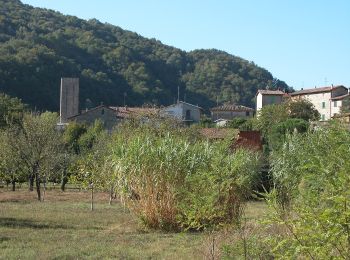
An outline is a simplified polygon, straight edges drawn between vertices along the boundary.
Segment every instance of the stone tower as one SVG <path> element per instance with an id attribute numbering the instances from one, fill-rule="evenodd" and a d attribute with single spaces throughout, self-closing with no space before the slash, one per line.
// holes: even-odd
<path id="1" fill-rule="evenodd" d="M 79 78 L 61 78 L 60 100 L 60 123 L 66 123 L 68 118 L 79 114 Z"/>

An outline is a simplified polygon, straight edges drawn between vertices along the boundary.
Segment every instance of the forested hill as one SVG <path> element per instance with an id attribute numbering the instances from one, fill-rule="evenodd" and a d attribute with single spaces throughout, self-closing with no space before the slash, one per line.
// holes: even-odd
<path id="1" fill-rule="evenodd" d="M 177 96 L 177 88 L 180 87 L 180 97 L 188 102 L 200 105 L 206 108 L 216 103 L 217 96 L 220 102 L 231 101 L 251 106 L 257 89 L 269 86 L 276 88 L 288 88 L 284 82 L 276 80 L 268 71 L 240 58 L 218 50 L 199 50 L 188 52 L 165 45 L 154 39 L 147 39 L 137 34 L 109 24 L 104 24 L 94 19 L 86 21 L 72 16 L 66 16 L 54 11 L 32 7 L 24 4 L 17 0 L 0 0 L 0 91 L 20 98 L 25 102 L 40 109 L 58 110 L 60 77 L 80 77 L 80 103 L 82 109 L 88 103 L 96 105 L 103 101 L 105 104 L 122 105 L 125 96 L 127 106 L 147 104 L 167 105 L 173 103 Z"/>

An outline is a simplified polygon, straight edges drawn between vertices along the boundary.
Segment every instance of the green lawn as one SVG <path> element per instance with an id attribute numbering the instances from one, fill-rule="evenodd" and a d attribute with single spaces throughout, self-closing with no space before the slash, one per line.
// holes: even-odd
<path id="1" fill-rule="evenodd" d="M 97 195 L 94 212 L 90 212 L 89 193 L 79 192 L 70 192 L 62 193 L 58 191 L 48 191 L 44 202 L 36 201 L 35 192 L 19 191 L 13 192 L 0 189 L 0 259 L 75 259 L 80 258 L 107 259 L 203 259 L 208 255 L 206 243 L 209 234 L 201 233 L 166 233 L 151 231 L 146 231 L 141 228 L 135 217 L 122 207 L 119 202 L 109 207 L 107 195 L 101 193 Z M 265 210 L 261 203 L 251 203 L 247 210 L 248 214 L 254 218 Z"/>

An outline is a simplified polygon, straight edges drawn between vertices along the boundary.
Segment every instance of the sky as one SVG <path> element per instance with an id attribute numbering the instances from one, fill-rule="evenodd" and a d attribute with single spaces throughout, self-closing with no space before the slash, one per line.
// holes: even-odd
<path id="1" fill-rule="evenodd" d="M 41 0 L 22 0 L 22 2 L 37 7 L 41 7 L 55 10 L 65 14 L 73 15 L 85 19 L 96 18 L 102 22 L 106 22 L 149 38 L 155 38 L 166 44 L 188 51 L 196 49 L 219 49 L 248 60 L 270 71 L 274 77 L 284 81 L 295 89 L 308 88 L 333 84 L 337 85 L 342 84 L 350 88 L 350 0 L 215 0 Z"/>

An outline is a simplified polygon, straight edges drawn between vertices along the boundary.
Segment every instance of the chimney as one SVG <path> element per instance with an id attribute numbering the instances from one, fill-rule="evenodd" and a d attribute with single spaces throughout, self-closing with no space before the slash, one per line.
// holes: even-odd
<path id="1" fill-rule="evenodd" d="M 79 112 L 79 79 L 77 78 L 61 78 L 60 100 L 60 123 L 66 123 L 68 118 L 77 115 Z"/>

